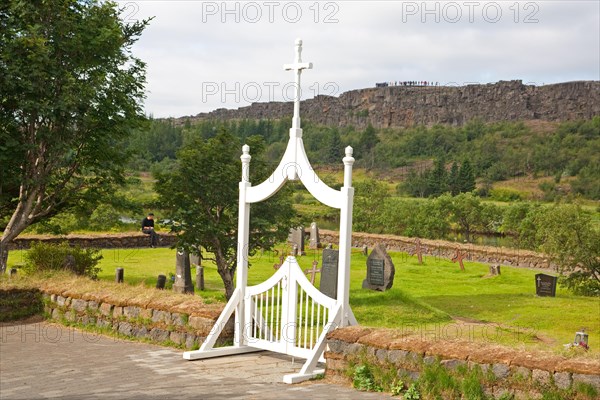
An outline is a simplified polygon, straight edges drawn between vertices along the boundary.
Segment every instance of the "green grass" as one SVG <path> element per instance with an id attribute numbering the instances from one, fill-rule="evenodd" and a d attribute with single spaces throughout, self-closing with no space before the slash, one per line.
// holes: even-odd
<path id="1" fill-rule="evenodd" d="M 561 351 L 562 345 L 573 340 L 575 331 L 585 327 L 589 335 L 589 343 L 593 353 L 597 355 L 600 348 L 600 302 L 598 298 L 575 296 L 559 287 L 555 298 L 535 296 L 534 276 L 538 271 L 520 268 L 502 267 L 502 275 L 488 278 L 488 265 L 466 261 L 466 271 L 460 271 L 458 265 L 444 259 L 424 257 L 424 265 L 418 265 L 416 258 L 395 252 L 390 253 L 397 269 L 393 288 L 385 292 L 362 290 L 362 282 L 366 274 L 366 257 L 356 250 L 352 255 L 351 272 L 350 303 L 358 320 L 362 325 L 394 328 L 431 338 L 475 340 L 495 342 L 516 346 L 533 346 Z M 175 249 L 153 248 L 104 250 L 99 279 L 114 280 L 115 268 L 124 267 L 125 282 L 134 285 L 142 283 L 153 288 L 159 274 L 175 273 Z M 250 260 L 249 285 L 254 285 L 264 281 L 275 272 L 273 265 L 279 258 L 271 253 L 257 254 Z M 204 261 L 205 291 L 196 293 L 210 302 L 225 301 L 222 282 L 213 263 Z M 301 268 L 309 269 L 313 260 L 321 253 L 308 250 L 307 255 L 298 259 Z M 23 263 L 23 252 L 12 251 L 9 258 L 9 267 Z M 195 281 L 195 270 L 191 272 Z"/>

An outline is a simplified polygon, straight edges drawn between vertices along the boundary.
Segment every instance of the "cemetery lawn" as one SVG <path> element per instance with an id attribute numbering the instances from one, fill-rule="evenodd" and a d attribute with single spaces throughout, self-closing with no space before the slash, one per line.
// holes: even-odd
<path id="1" fill-rule="evenodd" d="M 485 264 L 465 261 L 465 272 L 449 260 L 424 257 L 424 265 L 418 265 L 417 259 L 404 253 L 390 252 L 396 271 L 393 288 L 383 293 L 362 289 L 362 282 L 366 274 L 366 257 L 354 249 L 352 254 L 350 300 L 355 316 L 361 325 L 391 328 L 433 339 L 457 339 L 493 342 L 518 347 L 536 347 L 561 352 L 564 344 L 573 340 L 575 332 L 584 327 L 589 334 L 590 355 L 597 356 L 600 352 L 600 298 L 576 296 L 558 286 L 556 298 L 535 296 L 534 275 L 540 271 L 502 266 L 501 276 L 487 277 L 490 268 Z M 168 275 L 175 272 L 175 250 L 162 248 L 102 250 L 100 280 L 114 280 L 116 267 L 123 267 L 126 284 L 155 287 L 158 274 Z M 222 282 L 215 265 L 204 261 L 205 291 L 195 291 L 206 303 L 225 302 Z M 273 264 L 279 260 L 270 253 L 250 259 L 249 286 L 262 282 L 274 273 Z M 313 261 L 321 252 L 313 253 L 307 249 L 307 255 L 297 259 L 302 269 L 309 269 Z M 22 264 L 22 253 L 15 250 L 10 253 L 9 266 Z M 195 282 L 195 269 L 192 269 L 192 277 Z M 321 274 L 317 274 L 316 287 Z"/>

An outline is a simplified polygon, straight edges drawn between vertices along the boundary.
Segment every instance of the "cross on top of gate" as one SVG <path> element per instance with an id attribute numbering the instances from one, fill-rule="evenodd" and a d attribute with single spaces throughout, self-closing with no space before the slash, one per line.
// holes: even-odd
<path id="1" fill-rule="evenodd" d="M 294 112 L 292 122 L 292 128 L 290 131 L 290 137 L 301 137 L 302 133 L 300 129 L 301 125 L 299 112 L 301 92 L 301 74 L 303 69 L 312 69 L 313 65 L 309 61 L 308 63 L 302 62 L 301 56 L 302 48 L 302 39 L 296 39 L 295 44 L 296 53 L 295 58 L 295 62 L 291 64 L 284 64 L 284 70 L 291 70 L 295 71 L 294 100 Z"/>

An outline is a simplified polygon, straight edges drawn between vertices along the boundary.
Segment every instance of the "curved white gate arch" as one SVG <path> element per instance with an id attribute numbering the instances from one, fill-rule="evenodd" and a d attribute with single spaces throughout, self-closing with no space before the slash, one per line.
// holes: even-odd
<path id="1" fill-rule="evenodd" d="M 266 350 L 307 358 L 299 373 L 284 376 L 284 383 L 294 383 L 309 379 L 324 371 L 315 369 L 326 348 L 326 334 L 337 327 L 341 327 L 357 323 L 349 304 L 349 289 L 352 213 L 354 190 L 352 183 L 353 150 L 349 146 L 345 148 L 344 167 L 344 184 L 339 191 L 331 188 L 319 179 L 311 166 L 304 149 L 299 111 L 300 107 L 300 81 L 302 69 L 312 69 L 312 63 L 303 63 L 301 59 L 302 41 L 298 38 L 295 43 L 295 63 L 283 65 L 285 69 L 295 71 L 295 88 L 294 111 L 287 148 L 278 166 L 268 179 L 256 186 L 251 186 L 249 175 L 251 157 L 249 145 L 242 146 L 242 179 L 239 185 L 239 203 L 237 273 L 236 289 L 214 326 L 199 350 L 185 352 L 183 358 L 191 360 Z M 321 293 L 308 281 L 294 257 L 289 256 L 277 272 L 265 282 L 251 287 L 247 287 L 249 227 L 250 204 L 264 201 L 277 193 L 288 180 L 300 180 L 311 194 L 322 203 L 340 210 L 339 260 L 337 286 L 338 299 L 333 299 Z M 217 339 L 231 315 L 235 314 L 234 346 L 214 348 Z"/>

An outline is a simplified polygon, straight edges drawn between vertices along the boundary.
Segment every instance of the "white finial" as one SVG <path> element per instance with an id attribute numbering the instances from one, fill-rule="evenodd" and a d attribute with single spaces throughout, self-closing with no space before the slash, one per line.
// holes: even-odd
<path id="1" fill-rule="evenodd" d="M 347 146 L 345 149 L 345 153 L 346 157 L 352 157 L 353 155 L 353 148 L 351 146 Z"/>
<path id="2" fill-rule="evenodd" d="M 353 157 L 353 149 L 350 145 L 345 148 L 345 156 L 342 160 L 344 164 L 344 187 L 352 187 L 352 167 L 355 161 Z"/>
<path id="3" fill-rule="evenodd" d="M 250 148 L 251 147 L 246 144 L 242 146 L 242 150 L 243 154 L 240 157 L 240 158 L 242 162 L 242 182 L 249 182 L 249 166 L 251 159 L 251 155 L 249 154 Z"/>

